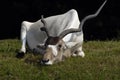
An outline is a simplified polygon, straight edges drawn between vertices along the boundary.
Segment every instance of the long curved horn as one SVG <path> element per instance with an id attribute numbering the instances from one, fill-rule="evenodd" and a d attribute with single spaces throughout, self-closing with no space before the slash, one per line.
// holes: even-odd
<path id="1" fill-rule="evenodd" d="M 47 28 L 47 24 L 45 20 L 44 19 L 43 15 L 41 15 L 41 22 L 45 25 L 39 29 L 43 30 L 41 31 L 45 31 L 48 37 L 50 36 L 48 31 Z"/>
<path id="2" fill-rule="evenodd" d="M 48 38 L 47 39 L 44 45 L 44 46 L 46 49 L 49 44 L 53 45 L 57 44 L 60 39 L 58 38 L 60 37 L 54 37 L 49 35 L 49 33 L 47 29 L 47 24 L 43 17 L 43 15 L 41 15 L 41 22 L 45 25 L 39 29 L 41 29 L 41 30 L 46 32 Z"/>
<path id="3" fill-rule="evenodd" d="M 105 0 L 98 10 L 93 14 L 86 16 L 81 22 L 79 27 L 81 31 L 83 28 L 83 26 L 85 22 L 86 21 L 90 19 L 95 18 L 97 15 L 98 17 L 98 15 L 104 6 L 106 4 L 107 0 Z"/>
<path id="4" fill-rule="evenodd" d="M 82 31 L 84 23 L 88 20 L 93 18 L 97 16 L 98 16 L 98 15 L 104 6 L 107 1 L 107 0 L 104 1 L 104 2 L 97 11 L 93 14 L 89 15 L 84 18 L 83 19 L 80 24 L 78 29 L 70 29 L 63 31 L 59 36 L 61 40 L 64 36 L 65 36 L 70 33 L 78 32 Z"/>

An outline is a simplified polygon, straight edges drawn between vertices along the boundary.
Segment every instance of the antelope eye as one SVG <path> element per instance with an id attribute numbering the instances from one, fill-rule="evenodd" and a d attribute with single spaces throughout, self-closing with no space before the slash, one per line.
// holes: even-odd
<path id="1" fill-rule="evenodd" d="M 61 46 L 63 45 L 58 45 L 59 48 L 63 47 Z"/>

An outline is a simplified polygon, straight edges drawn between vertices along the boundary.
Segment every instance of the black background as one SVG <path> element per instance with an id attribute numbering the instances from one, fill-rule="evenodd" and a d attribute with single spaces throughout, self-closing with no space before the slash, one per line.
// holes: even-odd
<path id="1" fill-rule="evenodd" d="M 34 22 L 41 18 L 42 13 L 43 14 L 45 18 L 46 17 L 50 16 L 64 13 L 71 9 L 75 9 L 78 11 L 79 17 L 80 20 L 84 18 L 85 16 L 96 12 L 96 11 L 101 5 L 104 1 L 105 0 L 17 0 L 1 0 L 0 4 L 1 10 L 0 8 L 1 18 L 0 35 L 0 39 L 7 39 L 20 38 L 20 34 L 21 22 L 25 20 L 28 21 Z M 113 39 L 118 40 L 120 39 L 120 0 L 108 0 L 106 4 L 99 15 L 99 16 L 86 22 L 84 26 L 84 36 L 85 40 L 109 40 Z"/>

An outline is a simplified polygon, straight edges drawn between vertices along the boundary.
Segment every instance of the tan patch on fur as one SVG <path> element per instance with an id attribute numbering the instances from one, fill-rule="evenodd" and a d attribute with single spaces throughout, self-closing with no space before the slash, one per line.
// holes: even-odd
<path id="1" fill-rule="evenodd" d="M 49 60 L 47 59 L 52 60 L 54 56 L 52 53 L 52 49 L 51 48 L 47 48 L 46 52 L 43 56 L 43 60 Z"/>

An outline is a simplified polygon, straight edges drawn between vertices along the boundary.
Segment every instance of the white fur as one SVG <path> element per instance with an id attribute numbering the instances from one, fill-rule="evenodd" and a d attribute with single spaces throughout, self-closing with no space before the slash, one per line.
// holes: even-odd
<path id="1" fill-rule="evenodd" d="M 80 56 L 84 58 L 85 55 L 83 51 L 82 51 L 78 53 L 78 56 Z"/>
<path id="2" fill-rule="evenodd" d="M 52 61 L 49 61 L 44 64 L 48 65 L 52 65 L 53 64 Z"/>
<path id="3" fill-rule="evenodd" d="M 51 61 L 49 61 L 45 63 L 47 65 L 52 65 L 54 63 Z M 42 61 L 41 60 L 41 64 L 44 64 Z"/>
<path id="4" fill-rule="evenodd" d="M 56 56 L 57 56 L 58 53 L 57 48 L 55 45 L 48 45 L 49 48 L 52 48 L 53 55 Z"/>

